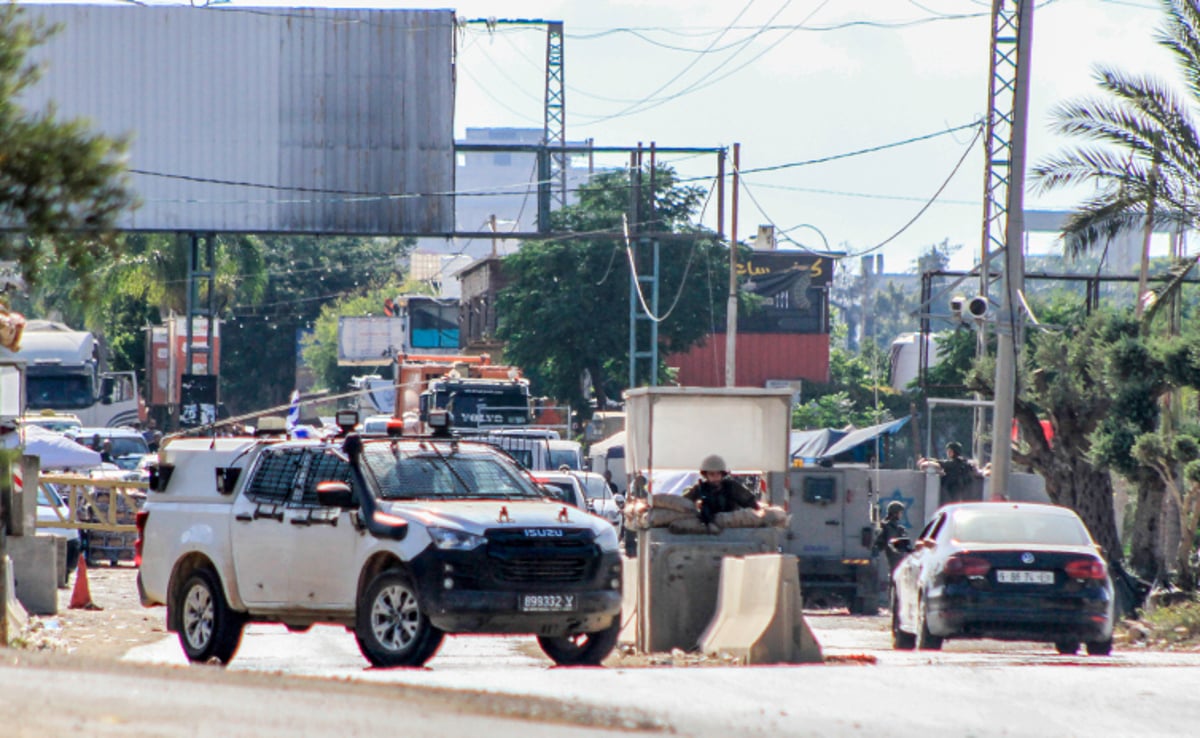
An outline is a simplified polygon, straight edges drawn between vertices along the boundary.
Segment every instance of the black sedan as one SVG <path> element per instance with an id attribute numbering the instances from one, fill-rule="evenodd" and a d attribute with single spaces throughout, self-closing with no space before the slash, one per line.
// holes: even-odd
<path id="1" fill-rule="evenodd" d="M 893 648 L 938 650 L 945 638 L 977 638 L 1052 642 L 1061 654 L 1075 654 L 1082 642 L 1091 656 L 1111 653 L 1114 610 L 1113 588 L 1105 561 L 1082 521 L 1071 509 L 1049 505 L 984 502 L 948 505 L 938 510 L 911 546 L 911 553 L 895 567 L 892 600 Z"/>

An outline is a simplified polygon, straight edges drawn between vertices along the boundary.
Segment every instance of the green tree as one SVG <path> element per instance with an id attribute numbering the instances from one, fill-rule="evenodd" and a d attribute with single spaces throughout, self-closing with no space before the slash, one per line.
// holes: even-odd
<path id="1" fill-rule="evenodd" d="M 12 2 L 0 11 L 0 216 L 15 233 L 0 240 L 0 260 L 16 260 L 27 284 L 36 284 L 46 264 L 62 261 L 79 286 L 78 297 L 92 298 L 95 272 L 120 252 L 111 230 L 118 215 L 133 204 L 133 195 L 125 184 L 124 143 L 90 132 L 85 120 L 58 120 L 54 110 L 26 111 L 17 98 L 39 79 L 39 67 L 28 59 L 30 52 L 43 42 L 53 30 L 26 19 L 20 6 Z"/>
<path id="2" fill-rule="evenodd" d="M 391 281 L 377 287 L 371 287 L 359 293 L 322 305 L 311 334 L 304 339 L 302 353 L 305 365 L 312 371 L 316 380 L 316 387 L 337 391 L 344 390 L 355 375 L 363 374 L 364 367 L 338 366 L 338 332 L 339 318 L 381 316 L 383 301 L 398 295 L 431 294 L 431 290 L 427 284 L 409 280 L 405 282 Z"/>
<path id="3" fill-rule="evenodd" d="M 885 353 L 871 342 L 863 345 L 862 354 L 856 355 L 842 348 L 832 347 L 830 353 L 830 381 L 826 383 L 806 382 L 803 388 L 803 403 L 793 410 L 792 428 L 842 428 L 848 426 L 862 427 L 881 423 L 908 414 L 907 401 L 887 384 L 887 358 Z"/>
<path id="4" fill-rule="evenodd" d="M 628 172 L 602 172 L 581 188 L 579 202 L 554 213 L 552 220 L 555 231 L 574 233 L 579 237 L 530 243 L 503 261 L 509 284 L 499 295 L 497 310 L 500 317 L 497 336 L 506 342 L 505 360 L 522 368 L 538 393 L 547 394 L 588 414 L 592 395 L 600 408 L 624 387 L 628 371 L 630 282 L 630 262 L 622 239 L 587 237 L 588 232 L 620 232 L 629 206 L 630 179 Z M 642 188 L 644 221 L 645 230 L 691 235 L 695 238 L 664 240 L 660 247 L 660 301 L 658 330 L 660 355 L 688 350 L 724 322 L 724 301 L 728 256 L 709 234 L 691 223 L 704 195 L 699 188 L 679 185 L 672 170 L 662 166 L 656 172 L 653 199 L 648 184 Z M 649 261 L 638 264 L 639 273 L 649 271 Z M 590 377 L 590 386 L 584 388 L 584 377 Z"/>
<path id="5" fill-rule="evenodd" d="M 230 314 L 222 329 L 221 396 L 233 415 L 284 404 L 297 383 L 297 361 L 303 336 L 311 330 L 324 305 L 386 283 L 396 278 L 398 260 L 411 250 L 413 241 L 381 238 L 331 237 L 280 237 L 263 238 L 266 284 L 259 298 L 230 306 Z"/>

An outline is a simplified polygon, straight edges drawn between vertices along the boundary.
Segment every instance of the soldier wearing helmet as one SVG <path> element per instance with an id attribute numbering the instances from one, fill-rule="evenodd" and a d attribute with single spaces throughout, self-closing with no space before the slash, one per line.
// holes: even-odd
<path id="1" fill-rule="evenodd" d="M 756 508 L 758 504 L 757 499 L 753 493 L 730 476 L 726 463 L 721 456 L 713 454 L 704 458 L 700 466 L 701 479 L 683 495 L 695 503 L 701 520 L 706 523 L 713 523 L 716 514 L 746 508 Z"/>
<path id="2" fill-rule="evenodd" d="M 873 552 L 883 551 L 888 559 L 889 571 L 893 571 L 905 555 L 890 544 L 895 538 L 903 538 L 907 536 L 907 532 L 901 522 L 905 508 L 903 503 L 898 500 L 894 500 L 888 504 L 886 518 L 882 521 L 880 529 L 877 534 L 872 548 Z"/>
<path id="3" fill-rule="evenodd" d="M 953 441 L 946 444 L 946 459 L 919 459 L 917 467 L 922 470 L 932 469 L 941 476 L 941 487 L 940 504 L 954 503 L 972 499 L 979 499 L 974 480 L 982 476 L 975 463 L 964 455 L 963 448 L 960 443 Z"/>

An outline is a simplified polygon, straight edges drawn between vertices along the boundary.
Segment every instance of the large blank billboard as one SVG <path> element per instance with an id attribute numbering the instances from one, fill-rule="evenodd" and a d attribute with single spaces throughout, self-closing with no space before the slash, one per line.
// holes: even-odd
<path id="1" fill-rule="evenodd" d="M 61 117 L 84 117 L 106 134 L 129 137 L 132 182 L 142 205 L 124 217 L 119 226 L 129 230 L 384 235 L 442 234 L 453 231 L 453 11 L 434 11 L 162 6 L 24 5 L 26 16 L 61 25 L 61 31 L 33 54 L 46 67 L 43 78 L 20 99 L 29 110 L 53 104 Z"/>

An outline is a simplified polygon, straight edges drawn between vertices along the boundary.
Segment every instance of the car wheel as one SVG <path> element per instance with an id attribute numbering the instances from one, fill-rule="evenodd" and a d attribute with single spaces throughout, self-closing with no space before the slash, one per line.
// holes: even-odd
<path id="1" fill-rule="evenodd" d="M 174 605 L 179 629 L 179 641 L 190 662 L 206 663 L 214 659 L 223 665 L 229 663 L 239 647 L 245 620 L 243 616 L 229 608 L 215 573 L 207 569 L 201 569 L 192 573 L 178 592 Z"/>
<path id="2" fill-rule="evenodd" d="M 899 623 L 899 607 L 898 598 L 893 596 L 891 604 L 891 622 L 893 646 L 894 650 L 913 650 L 916 644 L 916 635 L 901 630 Z"/>
<path id="3" fill-rule="evenodd" d="M 545 654 L 559 666 L 587 665 L 598 666 L 616 646 L 621 626 L 621 619 L 619 614 L 608 628 L 594 633 L 585 633 L 562 637 L 538 637 L 538 643 Z"/>
<path id="4" fill-rule="evenodd" d="M 1087 653 L 1091 656 L 1106 656 L 1111 654 L 1113 642 L 1111 638 L 1103 641 L 1086 642 L 1086 647 Z"/>
<path id="5" fill-rule="evenodd" d="M 427 616 L 421 611 L 416 588 L 407 574 L 398 570 L 388 570 L 381 573 L 371 582 L 358 606 L 355 635 L 361 652 L 374 667 L 421 666 L 430 659 L 440 645 L 444 634 L 430 623 Z"/>
<path id="6" fill-rule="evenodd" d="M 923 596 L 918 603 L 918 630 L 916 646 L 920 650 L 941 650 L 943 642 L 943 637 L 934 636 L 930 631 L 928 627 L 926 607 Z"/>
<path id="7" fill-rule="evenodd" d="M 1080 644 L 1078 641 L 1064 641 L 1055 641 L 1055 647 L 1058 653 L 1062 655 L 1074 655 L 1078 652 Z"/>

